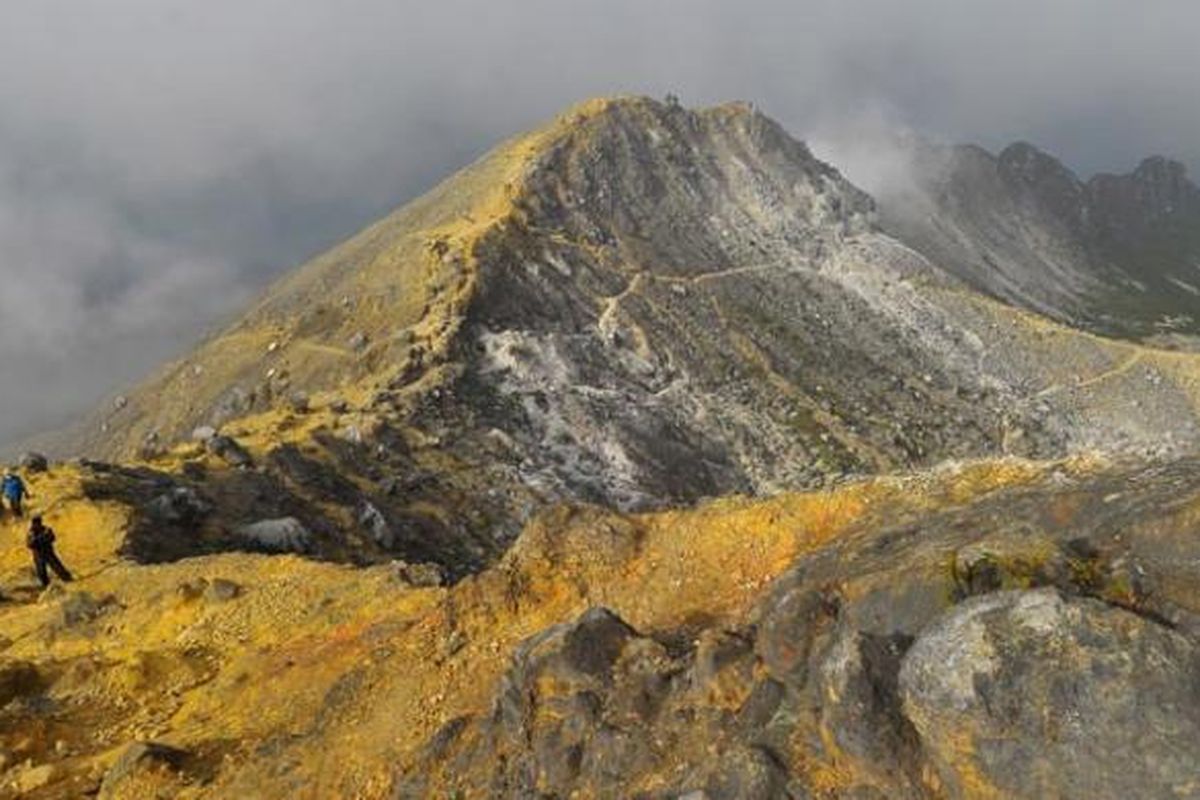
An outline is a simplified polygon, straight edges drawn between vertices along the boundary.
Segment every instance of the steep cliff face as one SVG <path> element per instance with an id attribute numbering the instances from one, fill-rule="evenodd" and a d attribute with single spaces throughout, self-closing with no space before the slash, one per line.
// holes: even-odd
<path id="1" fill-rule="evenodd" d="M 995 156 L 975 146 L 943 147 L 911 141 L 904 146 L 911 182 L 888 187 L 878 195 L 884 228 L 982 291 L 1057 319 L 1106 333 L 1140 338 L 1160 333 L 1196 333 L 1200 250 L 1200 190 L 1188 180 L 1183 165 L 1160 157 L 1147 158 L 1129 175 L 1100 174 L 1084 182 L 1053 157 L 1026 143 L 1014 143 Z"/>

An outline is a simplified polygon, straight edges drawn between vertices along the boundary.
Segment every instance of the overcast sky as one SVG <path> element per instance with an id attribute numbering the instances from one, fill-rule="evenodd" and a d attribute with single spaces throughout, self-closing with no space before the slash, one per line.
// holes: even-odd
<path id="1" fill-rule="evenodd" d="M 1153 151 L 1200 163 L 1199 4 L 1191 0 L 828 0 L 738 0 L 422 0 L 4 0 L 0 26 L 0 442 L 61 421 L 145 373 L 243 306 L 266 281 L 422 191 L 496 142 L 585 97 L 598 94 L 675 92 L 690 106 L 738 98 L 752 100 L 798 135 L 830 142 L 881 126 L 907 127 L 949 141 L 975 141 L 994 148 L 1015 139 L 1034 140 L 1080 171 L 1125 170 Z"/>

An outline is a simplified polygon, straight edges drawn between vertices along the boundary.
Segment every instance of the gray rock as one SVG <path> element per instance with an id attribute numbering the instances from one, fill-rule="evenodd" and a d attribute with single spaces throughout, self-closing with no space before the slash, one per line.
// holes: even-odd
<path id="1" fill-rule="evenodd" d="M 949 797 L 973 797 L 990 788 L 997 796 L 1113 799 L 1200 797 L 1196 766 L 1200 761 L 1200 649 L 1193 641 L 1158 623 L 1090 599 L 1065 599 L 1052 589 L 991 593 L 962 603 L 921 634 L 905 658 L 899 677 L 905 712 L 911 719 Z"/>
<path id="2" fill-rule="evenodd" d="M 193 441 L 207 443 L 218 435 L 217 429 L 210 425 L 196 427 L 192 432 L 191 437 Z"/>
<path id="3" fill-rule="evenodd" d="M 253 460 L 248 451 L 230 436 L 218 435 L 209 439 L 206 444 L 207 450 L 233 467 L 247 467 L 253 465 Z"/>
<path id="4" fill-rule="evenodd" d="M 110 595 L 99 599 L 88 592 L 73 592 L 65 595 L 59 605 L 57 616 L 57 624 L 62 627 L 69 628 L 85 625 L 100 617 L 116 604 L 116 599 Z"/>
<path id="5" fill-rule="evenodd" d="M 159 743 L 138 741 L 128 745 L 105 774 L 100 787 L 99 796 L 101 800 L 120 796 L 122 785 L 139 772 L 143 770 L 162 768 L 177 771 L 184 767 L 189 757 L 186 751 Z"/>
<path id="6" fill-rule="evenodd" d="M 199 522 L 212 512 L 213 508 L 212 504 L 191 487 L 178 486 L 158 496 L 147 505 L 146 512 L 157 521 L 169 523 L 191 525 Z"/>
<path id="7" fill-rule="evenodd" d="M 274 552 L 290 552 L 303 553 L 308 551 L 312 544 L 312 534 L 300 521 L 292 517 L 264 520 L 238 527 L 235 532 L 241 539 L 255 547 Z"/>
<path id="8" fill-rule="evenodd" d="M 441 567 L 432 563 L 410 563 L 403 561 L 392 561 L 393 573 L 397 579 L 410 586 L 419 588 L 426 587 L 435 587 L 445 585 L 445 574 Z"/>
<path id="9" fill-rule="evenodd" d="M 231 420 L 244 416 L 253 409 L 255 397 L 240 386 L 233 386 L 224 392 L 216 401 L 211 411 L 204 420 L 217 428 Z"/>
<path id="10" fill-rule="evenodd" d="M 204 578 L 200 578 L 193 581 L 182 581 L 176 587 L 175 592 L 177 597 L 184 601 L 192 601 L 197 599 L 203 595 L 208 586 L 208 581 Z"/>
<path id="11" fill-rule="evenodd" d="M 47 457 L 40 453 L 31 451 L 23 453 L 20 457 L 18 462 L 20 467 L 28 472 L 35 473 L 46 472 L 49 468 L 49 462 Z"/>
<path id="12" fill-rule="evenodd" d="M 377 544 L 386 549 L 392 548 L 395 544 L 395 534 L 389 524 L 387 519 L 377 506 L 369 502 L 364 502 L 359 509 L 358 518 L 359 524 L 367 530 L 371 537 Z"/>
<path id="13" fill-rule="evenodd" d="M 241 594 L 241 588 L 236 582 L 221 578 L 215 578 L 208 582 L 203 593 L 206 600 L 217 603 L 226 602 L 235 598 Z"/>
<path id="14" fill-rule="evenodd" d="M 296 413 L 307 413 L 310 409 L 310 399 L 308 393 L 301 391 L 294 391 L 288 395 L 288 405 L 291 410 Z"/>
<path id="15" fill-rule="evenodd" d="M 785 789 L 787 782 L 787 775 L 779 765 L 778 760 L 762 749 L 750 747 L 736 749 L 724 755 L 710 770 L 706 788 L 702 796 L 715 800 L 782 800 L 789 796 Z"/>

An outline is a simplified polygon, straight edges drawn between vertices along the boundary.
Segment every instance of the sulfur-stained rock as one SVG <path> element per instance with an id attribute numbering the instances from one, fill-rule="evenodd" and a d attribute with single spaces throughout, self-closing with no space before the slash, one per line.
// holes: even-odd
<path id="1" fill-rule="evenodd" d="M 437 564 L 429 563 L 411 563 L 399 560 L 393 562 L 392 567 L 393 573 L 396 579 L 407 585 L 419 588 L 437 587 L 443 585 L 446 580 L 445 573 Z"/>
<path id="2" fill-rule="evenodd" d="M 625 647 L 637 637 L 635 631 L 607 609 L 594 608 L 575 621 L 551 628 L 528 641 L 518 651 L 499 691 L 488 728 L 490 735 L 502 749 L 512 749 L 512 760 L 504 780 L 514 797 L 536 793 L 564 793 L 587 778 L 579 776 L 592 762 L 583 759 L 597 748 L 613 758 L 622 746 L 602 720 L 604 692 L 614 681 L 613 671 Z M 542 687 L 541 692 L 533 693 L 534 686 Z"/>
<path id="3" fill-rule="evenodd" d="M 20 661 L 14 662 L 0 661 L 0 709 L 10 702 L 21 697 L 27 696 L 39 691 L 43 683 L 42 675 L 34 664 Z"/>
<path id="4" fill-rule="evenodd" d="M 239 467 L 247 467 L 253 465 L 253 460 L 248 451 L 233 438 L 225 435 L 217 435 L 208 439 L 205 443 L 207 450 L 232 466 Z"/>
<path id="5" fill-rule="evenodd" d="M 89 592 L 83 591 L 67 593 L 58 606 L 57 623 L 61 628 L 72 628 L 86 625 L 111 610 L 116 604 L 116 599 L 110 595 L 98 598 Z"/>
<path id="6" fill-rule="evenodd" d="M 215 578 L 208 582 L 203 591 L 204 598 L 208 601 L 214 603 L 219 603 L 226 602 L 235 598 L 241 594 L 241 588 L 236 582 L 221 578 Z"/>
<path id="7" fill-rule="evenodd" d="M 905 712 L 920 734 L 921 742 L 949 797 L 1050 797 L 1106 799 L 1200 797 L 1196 766 L 1200 761 L 1200 651 L 1195 642 L 1158 623 L 1090 599 L 1065 599 L 1054 589 L 995 593 L 967 601 L 944 616 L 921 635 L 906 656 L 899 677 Z"/>
<path id="8" fill-rule="evenodd" d="M 51 784 L 61 776 L 61 770 L 56 764 L 43 764 L 25 768 L 18 771 L 13 782 L 19 796 L 28 795 Z"/>
<path id="9" fill-rule="evenodd" d="M 168 773 L 177 771 L 183 767 L 189 756 L 187 752 L 161 743 L 137 741 L 127 745 L 105 774 L 99 790 L 100 800 L 112 800 L 135 796 L 142 779 L 151 779 L 147 783 L 159 776 L 147 775 L 145 773 Z"/>
<path id="10" fill-rule="evenodd" d="M 787 789 L 788 778 L 785 770 L 774 755 L 760 748 L 749 747 L 736 749 L 726 754 L 712 765 L 701 796 L 710 800 L 784 800 L 791 796 Z"/>
<path id="11" fill-rule="evenodd" d="M 301 414 L 308 413 L 311 405 L 308 393 L 300 390 L 290 392 L 287 398 L 288 405 L 293 412 Z"/>

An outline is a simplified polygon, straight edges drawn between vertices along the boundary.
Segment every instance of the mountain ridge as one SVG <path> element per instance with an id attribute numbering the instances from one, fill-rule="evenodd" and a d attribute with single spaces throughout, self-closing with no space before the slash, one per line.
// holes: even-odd
<path id="1" fill-rule="evenodd" d="M 40 591 L 29 581 L 21 520 L 0 520 L 0 799 L 296 797 L 631 797 L 640 800 L 839 798 L 1177 797 L 1194 777 L 1200 721 L 1193 697 L 1200 628 L 1195 528 L 1200 516 L 1200 356 L 1079 330 L 979 290 L 968 271 L 887 233 L 888 211 L 768 118 L 739 103 L 700 111 L 638 98 L 590 102 L 499 150 L 278 284 L 237 324 L 100 414 L 84 437 L 94 457 L 27 470 L 32 492 L 78 581 Z M 977 219 L 948 204 L 944 231 L 971 222 L 1006 235 L 1037 218 L 994 219 L 1004 209 L 1029 212 L 997 178 L 976 198 Z M 1018 147 L 1007 159 L 1034 179 L 1055 167 Z M 1077 294 L 1033 296 L 1056 312 Z M 1007 239 L 1013 278 L 1030 265 Z M 985 177 L 995 158 L 967 150 Z"/>
<path id="2" fill-rule="evenodd" d="M 105 460 L 140 458 L 158 470 L 222 470 L 222 460 L 190 437 L 232 434 L 264 474 L 302 506 L 310 525 L 330 531 L 320 552 L 339 559 L 354 551 L 376 560 L 391 552 L 436 561 L 456 576 L 477 569 L 503 551 L 538 507 L 563 500 L 645 511 L 730 494 L 769 494 L 864 475 L 932 466 L 942 460 L 1006 455 L 1055 458 L 1096 448 L 1161 454 L 1185 452 L 1198 441 L 1195 359 L 1073 331 L 986 299 L 964 277 L 887 234 L 875 202 L 773 121 L 744 103 L 693 111 L 643 98 L 589 100 L 536 131 L 511 140 L 426 195 L 285 278 L 237 323 L 93 420 L 84 451 Z M 1006 158 L 1035 177 L 1051 163 L 1018 146 Z M 372 533 L 358 519 L 377 513 L 384 522 Z"/>
<path id="3" fill-rule="evenodd" d="M 1145 158 L 1129 174 L 1099 173 L 1083 180 L 1055 157 L 1026 142 L 1015 142 L 996 154 L 972 145 L 945 146 L 911 141 L 898 146 L 908 164 L 909 181 L 883 191 L 879 199 L 883 227 L 984 292 L 1067 323 L 1121 338 L 1148 339 L 1165 333 L 1195 334 L 1194 271 L 1200 260 L 1200 191 L 1188 178 L 1183 164 L 1158 155 Z"/>

